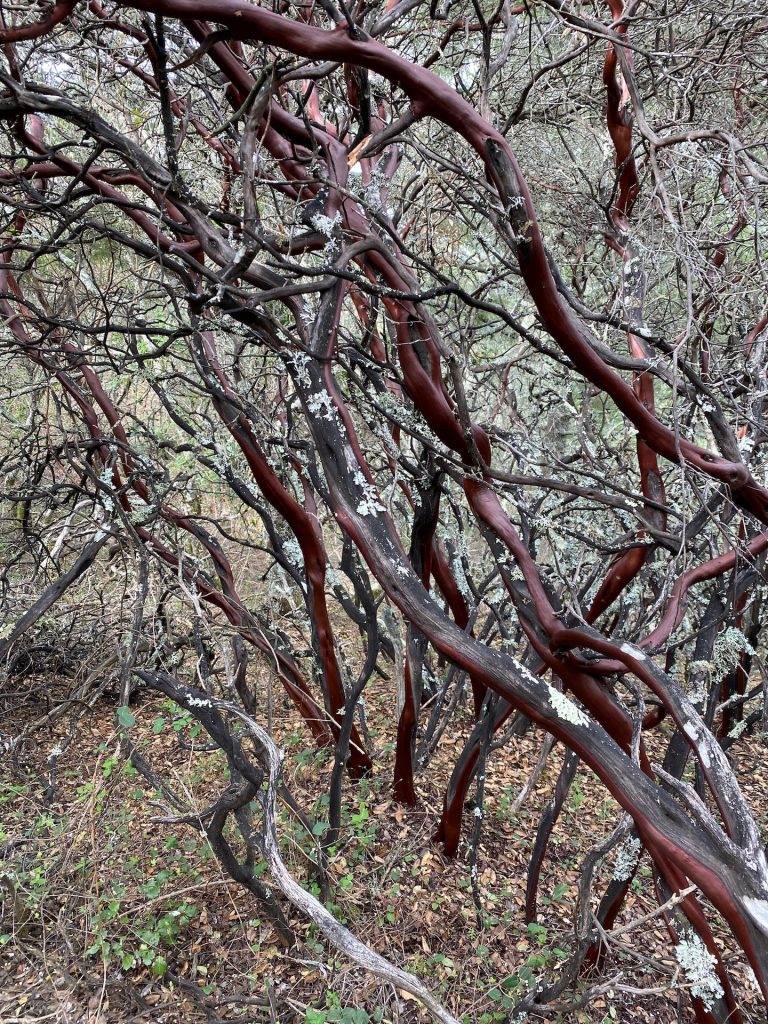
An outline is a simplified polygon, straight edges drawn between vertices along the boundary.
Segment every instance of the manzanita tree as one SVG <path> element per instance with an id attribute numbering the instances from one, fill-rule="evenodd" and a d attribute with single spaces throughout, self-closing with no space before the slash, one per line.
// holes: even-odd
<path id="1" fill-rule="evenodd" d="M 328 844 L 339 830 L 342 789 L 373 768 L 364 715 L 364 688 L 377 670 L 390 678 L 396 746 L 391 789 L 399 802 L 413 805 L 433 751 L 465 696 L 476 720 L 449 784 L 435 839 L 457 854 L 465 799 L 501 728 L 539 726 L 568 749 L 556 793 L 541 822 L 529 871 L 527 914 L 536 917 L 538 877 L 552 827 L 580 761 L 592 768 L 626 814 L 611 840 L 625 842 L 595 918 L 607 930 L 621 909 L 641 851 L 646 850 L 701 1024 L 743 1019 L 711 925 L 721 914 L 768 997 L 768 873 L 763 840 L 726 754 L 740 736 L 765 726 L 760 652 L 768 510 L 764 463 L 766 380 L 764 76 L 768 22 L 749 0 L 729 6 L 609 1 L 588 5 L 432 2 L 257 4 L 241 0 L 60 0 L 2 7 L 3 214 L 0 285 L 8 395 L 5 500 L 18 510 L 1 600 L 8 606 L 0 653 L 11 666 L 38 619 L 111 550 L 133 550 L 140 570 L 120 676 L 123 700 L 137 683 L 158 689 L 196 716 L 227 756 L 233 782 L 205 822 L 223 865 L 261 898 L 287 943 L 294 939 L 278 903 L 223 836 L 230 815 L 253 844 L 251 804 L 262 799 L 265 849 L 279 889 L 362 963 L 423 999 L 438 1018 L 451 1019 L 417 982 L 368 953 L 285 874 L 274 837 L 275 753 L 268 735 L 272 708 L 245 672 L 250 647 L 270 666 L 315 742 L 334 748 Z M 172 594 L 230 632 L 230 672 L 215 671 L 203 648 L 188 679 L 168 608 Z M 566 981 L 601 954 L 589 902 L 589 869 L 584 921 Z M 200 494 L 212 487 L 243 514 L 232 527 Z M 19 569 L 34 562 L 39 592 L 19 594 Z M 162 581 L 155 615 L 148 612 L 151 573 Z M 149 619 L 165 625 L 147 641 Z M 532 993 L 525 1010 L 552 994 Z"/>

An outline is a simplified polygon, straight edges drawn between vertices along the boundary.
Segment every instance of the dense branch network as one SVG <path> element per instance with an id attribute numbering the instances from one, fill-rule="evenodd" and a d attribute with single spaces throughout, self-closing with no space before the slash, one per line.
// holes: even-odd
<path id="1" fill-rule="evenodd" d="M 740 1021 L 738 1000 L 714 939 L 708 906 L 723 915 L 768 996 L 768 868 L 761 836 L 725 752 L 763 719 L 762 688 L 750 682 L 759 661 L 768 516 L 764 461 L 767 339 L 761 195 L 768 180 L 760 119 L 767 24 L 745 2 L 743 17 L 670 20 L 660 9 L 610 0 L 600 23 L 556 5 L 473 7 L 471 18 L 412 3 L 262 7 L 240 0 L 134 0 L 116 5 L 59 0 L 5 25 L 0 116 L 4 131 L 0 304 L 9 377 L 7 421 L 19 443 L 3 455 L 7 506 L 19 509 L 20 532 L 2 582 L 12 624 L 0 636 L 0 655 L 11 666 L 24 636 L 108 548 L 137 552 L 158 579 L 160 620 L 177 600 L 226 633 L 236 662 L 246 663 L 244 643 L 261 653 L 317 743 L 334 749 L 328 843 L 338 831 L 344 772 L 357 779 L 372 769 L 363 693 L 377 672 L 398 688 L 393 794 L 415 804 L 419 777 L 467 690 L 476 723 L 454 768 L 436 838 L 457 853 L 467 792 L 504 723 L 539 726 L 572 751 L 538 835 L 528 880 L 531 917 L 548 837 L 580 760 L 592 768 L 631 819 L 634 839 L 649 853 L 661 895 L 683 894 L 666 920 L 672 936 L 695 934 L 716 963 L 712 993 L 693 996 L 698 1021 Z M 121 681 L 127 699 L 133 666 L 188 702 L 188 692 L 154 670 L 184 663 L 170 631 L 142 647 L 140 611 Z M 242 670 L 223 681 L 210 671 L 210 692 L 225 684 L 251 722 L 267 712 Z M 596 911 L 602 930 L 614 924 L 635 868 L 616 876 Z M 29 563 L 46 585 L 30 601 L 13 582 Z M 244 553 L 262 568 L 263 594 L 236 567 Z M 237 509 L 226 523 L 211 514 L 211 494 Z M 343 649 L 346 622 L 360 635 L 356 658 Z M 654 729 L 667 747 L 660 764 L 645 742 Z M 598 948 L 590 931 L 574 971 Z M 697 787 L 682 778 L 693 762 Z"/>

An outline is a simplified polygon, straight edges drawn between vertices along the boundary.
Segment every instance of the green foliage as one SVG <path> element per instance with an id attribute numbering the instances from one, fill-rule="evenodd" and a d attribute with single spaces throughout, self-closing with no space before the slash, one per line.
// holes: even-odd
<path id="1" fill-rule="evenodd" d="M 127 706 L 121 705 L 117 711 L 117 719 L 120 726 L 124 728 L 130 728 L 135 725 L 136 718 Z"/>
<path id="2" fill-rule="evenodd" d="M 552 970 L 558 963 L 567 958 L 568 954 L 565 950 L 551 945 L 551 938 L 547 928 L 537 923 L 529 923 L 526 929 L 529 939 L 536 947 L 514 971 L 505 977 L 493 983 L 486 996 L 498 1009 L 482 1015 L 478 1020 L 487 1024 L 491 1022 L 508 1020 L 508 1012 L 513 1009 L 524 995 L 538 985 L 543 974 Z"/>
<path id="3" fill-rule="evenodd" d="M 378 1006 L 371 1016 L 366 1010 L 349 1006 L 343 1006 L 339 996 L 332 991 L 326 993 L 324 1009 L 307 1008 L 304 1024 L 377 1024 L 383 1020 L 383 1010 Z"/>
<path id="4" fill-rule="evenodd" d="M 4 917 L 0 945 L 7 945 L 20 937 L 19 916 L 23 916 L 25 930 L 44 931 L 70 906 L 80 927 L 73 940 L 83 958 L 99 958 L 105 966 L 128 970 L 145 966 L 156 976 L 164 975 L 168 967 L 167 953 L 199 915 L 198 905 L 187 897 L 201 884 L 198 860 L 211 855 L 206 844 L 193 836 L 180 841 L 174 836 L 137 851 L 131 826 L 134 812 L 124 800 L 109 800 L 112 788 L 135 775 L 135 770 L 111 756 L 104 759 L 92 779 L 79 783 L 66 815 L 59 815 L 48 809 L 38 810 L 30 820 L 25 819 L 22 802 L 33 804 L 36 796 L 31 786 L 0 782 L 0 807 L 14 806 L 13 814 L 4 814 L 0 843 L 21 832 L 25 839 L 18 859 L 8 862 L 19 913 Z M 105 857 L 109 857 L 110 871 L 105 870 Z"/>

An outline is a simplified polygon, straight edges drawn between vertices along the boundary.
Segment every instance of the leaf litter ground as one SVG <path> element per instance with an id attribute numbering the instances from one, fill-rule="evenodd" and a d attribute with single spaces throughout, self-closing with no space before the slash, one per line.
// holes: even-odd
<path id="1" fill-rule="evenodd" d="M 30 736 L 0 770 L 1 828 L 0 1021 L 9 1024 L 108 1024 L 230 1021 L 366 1024 L 377 1021 L 410 1024 L 429 1019 L 417 1003 L 352 967 L 302 920 L 290 919 L 302 943 L 291 951 L 282 949 L 252 896 L 224 876 L 203 835 L 189 826 L 152 822 L 169 811 L 160 794 L 152 793 L 119 754 L 114 702 L 103 700 L 78 723 L 74 739 L 58 760 L 55 788 L 47 793 L 50 751 L 69 734 L 69 720 L 62 720 L 51 734 Z M 554 979 L 572 946 L 572 914 L 583 853 L 617 823 L 617 807 L 587 770 L 580 770 L 549 844 L 540 886 L 538 919 L 527 926 L 524 919 L 526 869 L 541 810 L 549 799 L 562 762 L 562 750 L 554 748 L 532 795 L 516 814 L 510 808 L 538 760 L 542 736 L 534 731 L 493 753 L 487 768 L 482 836 L 474 891 L 466 842 L 451 861 L 432 842 L 446 784 L 471 723 L 465 714 L 452 723 L 419 783 L 419 805 L 414 809 L 398 806 L 389 796 L 393 757 L 391 695 L 381 684 L 367 693 L 369 724 L 377 749 L 373 775 L 358 784 L 346 784 L 343 836 L 330 858 L 333 910 L 364 942 L 424 980 L 451 1011 L 471 1024 L 504 1022 L 528 987 Z M 582 979 L 577 992 L 602 987 L 585 1005 L 528 1018 L 538 1022 L 668 1022 L 693 1020 L 662 919 L 655 917 L 618 940 L 597 975 Z M 131 737 L 145 756 L 199 810 L 227 785 L 221 754 L 204 750 L 203 736 L 167 702 L 144 696 L 131 711 Z M 276 700 L 275 731 L 285 752 L 285 776 L 291 792 L 313 821 L 323 823 L 331 764 L 328 753 L 311 749 L 290 708 Z M 40 716 L 40 703 L 65 698 L 66 680 L 27 679 L 21 692 L 2 694 L 6 735 L 13 737 Z M 765 828 L 768 785 L 764 742 L 743 736 L 734 758 L 746 796 Z M 278 818 L 283 855 L 293 872 L 311 887 L 316 840 L 284 806 Z M 736 980 L 747 1022 L 766 1018 L 725 929 L 715 932 Z M 630 923 L 655 909 L 649 867 L 643 860 L 619 924 Z M 598 877 L 605 883 L 613 872 L 611 855 Z"/>

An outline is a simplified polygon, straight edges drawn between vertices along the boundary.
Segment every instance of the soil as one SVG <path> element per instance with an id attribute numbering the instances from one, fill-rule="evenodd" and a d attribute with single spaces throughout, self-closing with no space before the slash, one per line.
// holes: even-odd
<path id="1" fill-rule="evenodd" d="M 285 951 L 253 896 L 225 876 L 197 825 L 162 821 L 178 813 L 126 763 L 120 752 L 114 699 L 104 695 L 82 718 L 76 707 L 44 729 L 31 727 L 68 697 L 69 679 L 29 678 L 8 684 L 0 694 L 5 742 L 26 736 L 0 766 L 0 880 L 4 879 L 0 943 L 0 1020 L 9 1024 L 107 1024 L 233 1021 L 249 1022 L 415 1022 L 430 1019 L 417 1002 L 350 965 L 286 908 L 300 943 Z M 553 982 L 573 945 L 573 910 L 584 853 L 616 827 L 618 808 L 588 771 L 580 770 L 549 843 L 541 879 L 536 923 L 525 924 L 526 871 L 541 811 L 551 796 L 564 753 L 555 746 L 531 797 L 516 814 L 510 806 L 530 775 L 541 751 L 542 735 L 534 730 L 493 753 L 488 767 L 474 892 L 468 843 L 449 861 L 432 841 L 449 775 L 471 723 L 465 710 L 451 722 L 429 767 L 419 778 L 417 807 L 395 805 L 389 794 L 393 765 L 392 695 L 381 681 L 366 694 L 369 725 L 376 749 L 372 776 L 346 786 L 343 838 L 329 858 L 333 910 L 355 934 L 392 961 L 422 978 L 453 1014 L 473 1024 L 508 1020 L 527 985 Z M 658 914 L 613 939 L 599 968 L 561 996 L 555 1008 L 528 1017 L 536 1022 L 674 1022 L 694 1020 L 664 919 Z M 143 694 L 128 713 L 129 735 L 140 752 L 192 808 L 203 809 L 227 784 L 222 757 L 163 700 Z M 285 752 L 285 781 L 310 820 L 322 822 L 331 764 L 328 752 L 314 750 L 292 710 L 279 697 L 274 700 L 274 729 Z M 743 736 L 733 757 L 746 795 L 764 827 L 768 771 L 762 739 Z M 310 887 L 317 842 L 285 806 L 279 818 L 283 855 L 294 874 Z M 764 1011 L 731 938 L 713 915 L 725 962 L 729 965 L 745 1022 L 765 1021 Z M 659 910 L 647 858 L 640 861 L 618 928 Z M 613 873 L 612 853 L 598 871 L 593 906 Z M 476 819 L 471 805 L 465 817 L 467 836 Z M 49 757 L 62 746 L 52 777 Z"/>

